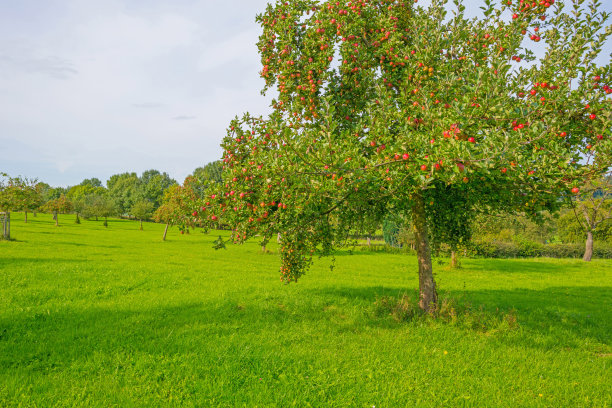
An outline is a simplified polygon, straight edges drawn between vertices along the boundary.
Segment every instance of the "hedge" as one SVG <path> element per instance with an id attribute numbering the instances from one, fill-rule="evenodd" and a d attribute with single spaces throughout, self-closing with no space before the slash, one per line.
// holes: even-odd
<path id="1" fill-rule="evenodd" d="M 582 258 L 584 254 L 585 248 L 585 244 L 543 244 L 530 241 L 508 242 L 492 241 L 486 242 L 480 241 L 470 242 L 467 252 L 467 256 L 490 258 L 523 258 L 540 257 L 563 258 Z M 612 259 L 612 247 L 608 245 L 595 242 L 594 246 L 593 257 L 603 259 Z"/>

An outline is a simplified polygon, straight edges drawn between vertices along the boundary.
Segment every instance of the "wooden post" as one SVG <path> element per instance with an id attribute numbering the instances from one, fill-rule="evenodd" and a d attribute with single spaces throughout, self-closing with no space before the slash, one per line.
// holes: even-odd
<path id="1" fill-rule="evenodd" d="M 165 241 L 166 239 L 168 228 L 169 226 L 169 222 L 167 222 L 165 227 L 162 240 Z"/>
<path id="2" fill-rule="evenodd" d="M 0 216 L 2 216 L 2 238 L 8 240 L 10 240 L 10 212 L 6 211 L 8 212 L 2 212 L 1 211 Z"/>

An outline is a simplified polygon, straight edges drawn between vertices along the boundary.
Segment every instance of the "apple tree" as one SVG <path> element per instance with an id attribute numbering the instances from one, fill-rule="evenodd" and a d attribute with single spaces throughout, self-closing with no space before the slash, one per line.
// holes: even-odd
<path id="1" fill-rule="evenodd" d="M 147 220 L 151 217 L 154 208 L 154 204 L 146 199 L 142 199 L 133 204 L 130 210 L 130 214 L 140 221 L 140 230 L 143 230 L 143 220 Z"/>
<path id="2" fill-rule="evenodd" d="M 59 214 L 65 214 L 70 213 L 73 209 L 73 205 L 69 198 L 65 197 L 67 196 L 63 194 L 59 197 L 54 199 L 47 202 L 41 209 L 46 212 L 52 213 L 55 221 L 55 226 L 59 226 Z"/>
<path id="3" fill-rule="evenodd" d="M 188 176 L 182 185 L 172 185 L 165 191 L 161 206 L 154 212 L 154 218 L 156 222 L 162 222 L 166 224 L 164 231 L 162 240 L 166 241 L 167 232 L 170 225 L 178 225 L 180 233 L 183 234 L 196 225 L 198 213 L 197 204 L 200 197 L 197 193 L 198 186 L 200 185 L 199 181 L 193 176 Z"/>
<path id="4" fill-rule="evenodd" d="M 575 0 L 569 6 L 560 1 L 483 0 L 481 17 L 467 17 L 462 1 L 433 0 L 426 7 L 413 0 L 309 0 L 279 1 L 256 18 L 263 30 L 258 42 L 266 91 L 275 91 L 272 114 L 262 118 L 247 114 L 232 121 L 223 142 L 223 185 L 213 188 L 201 204 L 200 218 L 212 225 L 220 221 L 233 227 L 233 240 L 238 243 L 257 235 L 267 237 L 281 231 L 281 281 L 297 281 L 310 265 L 315 250 L 327 255 L 366 222 L 380 222 L 388 212 L 412 218 L 418 258 L 420 307 L 426 311 L 438 302 L 430 251 L 434 219 L 429 215 L 436 211 L 460 212 L 519 212 L 535 218 L 541 210 L 554 210 L 587 178 L 603 172 L 611 163 L 611 68 L 595 62 L 612 29 L 605 26 L 608 16 L 594 0 L 586 10 L 584 0 Z M 546 45 L 543 54 L 533 52 L 538 42 Z M 593 152 L 593 161 L 585 162 L 585 153 Z M 464 200 L 463 205 L 451 205 L 454 199 Z"/>
<path id="5" fill-rule="evenodd" d="M 559 221 L 567 223 L 567 219 L 574 219 L 583 238 L 586 234 L 585 249 L 583 260 L 587 262 L 591 261 L 593 255 L 594 241 L 594 235 L 604 232 L 608 226 L 608 228 L 612 227 L 612 172 L 606 176 L 593 180 L 588 180 L 576 195 L 571 202 L 572 211 Z"/>

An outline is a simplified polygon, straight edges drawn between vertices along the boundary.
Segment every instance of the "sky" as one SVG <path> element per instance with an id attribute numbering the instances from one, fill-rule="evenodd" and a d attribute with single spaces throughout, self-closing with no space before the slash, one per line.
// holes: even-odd
<path id="1" fill-rule="evenodd" d="M 39 179 L 55 186 L 76 185 L 86 178 L 97 177 L 104 182 L 113 174 L 127 171 L 140 173 L 151 168 L 168 173 L 180 182 L 196 168 L 221 157 L 220 143 L 231 119 L 247 111 L 256 115 L 267 114 L 272 96 L 262 96 L 260 92 L 264 85 L 259 73 L 261 66 L 256 44 L 261 28 L 255 21 L 255 15 L 265 10 L 267 0 L 109 0 L 99 1 L 67 0 L 0 0 L 0 172 Z M 603 62 L 609 58 L 611 48 L 609 43 L 604 51 Z M 605 9 L 612 12 L 612 5 L 605 1 Z"/>

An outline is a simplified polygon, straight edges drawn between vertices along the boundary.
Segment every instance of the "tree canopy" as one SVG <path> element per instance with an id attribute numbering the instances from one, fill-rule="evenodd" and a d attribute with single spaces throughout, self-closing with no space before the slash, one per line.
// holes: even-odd
<path id="1" fill-rule="evenodd" d="M 275 89 L 279 95 L 273 102 L 273 112 L 265 118 L 246 115 L 233 121 L 223 142 L 223 188 L 211 189 L 204 219 L 211 221 L 220 219 L 234 227 L 234 240 L 238 243 L 255 235 L 281 232 L 281 280 L 296 281 L 307 268 L 317 246 L 326 254 L 366 220 L 381 220 L 387 212 L 410 213 L 416 230 L 422 309 L 436 301 L 429 247 L 427 214 L 435 210 L 468 212 L 477 207 L 486 211 L 524 212 L 535 217 L 541 209 L 555 209 L 591 175 L 600 173 L 611 164 L 611 155 L 610 64 L 599 66 L 594 61 L 611 31 L 597 1 L 585 11 L 581 0 L 568 10 L 563 2 L 483 1 L 483 17 L 468 18 L 461 0 L 449 7 L 446 1 L 434 0 L 426 8 L 413 1 L 278 1 L 256 18 L 264 30 L 258 41 L 266 90 Z M 532 46 L 543 40 L 547 51 L 537 59 Z M 453 206 L 448 200 L 465 200 L 462 206 Z"/>

